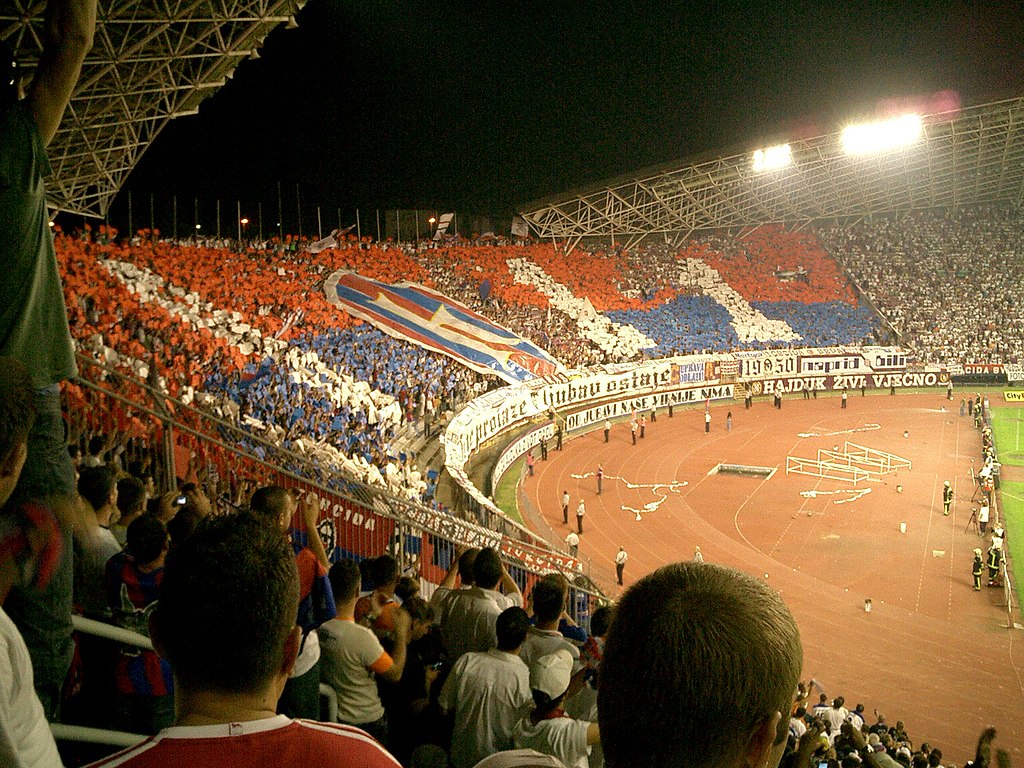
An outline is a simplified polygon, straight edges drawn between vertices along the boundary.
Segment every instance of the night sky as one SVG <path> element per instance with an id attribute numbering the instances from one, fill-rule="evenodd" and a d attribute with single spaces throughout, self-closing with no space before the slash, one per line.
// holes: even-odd
<path id="1" fill-rule="evenodd" d="M 191 221 L 194 196 L 206 212 L 218 197 L 232 222 L 236 199 L 249 212 L 262 200 L 266 222 L 276 218 L 278 180 L 284 191 L 285 230 L 295 230 L 295 185 L 299 183 L 306 226 L 318 205 L 349 224 L 356 214 L 399 207 L 504 215 L 523 203 L 654 165 L 723 155 L 794 136 L 826 134 L 851 119 L 873 116 L 881 99 L 910 97 L 926 100 L 938 91 L 955 91 L 966 106 L 1024 94 L 1024 25 L 1020 2 L 853 3 L 763 2 L 754 3 L 460 2 L 310 0 L 298 17 L 298 30 L 277 29 L 267 38 L 259 60 L 243 62 L 230 82 L 201 107 L 199 115 L 171 122 L 146 153 L 115 203 L 111 218 L 124 217 L 127 188 L 133 191 L 136 219 L 151 191 L 162 211 L 176 192 L 182 218 Z"/>

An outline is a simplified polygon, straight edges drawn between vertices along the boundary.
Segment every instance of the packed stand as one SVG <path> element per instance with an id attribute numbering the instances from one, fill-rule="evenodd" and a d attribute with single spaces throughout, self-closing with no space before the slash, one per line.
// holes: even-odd
<path id="1" fill-rule="evenodd" d="M 405 425 L 433 427 L 450 411 L 488 385 L 478 375 L 444 357 L 395 340 L 333 308 L 314 284 L 332 270 L 361 265 L 385 281 L 416 273 L 417 266 L 394 248 L 386 259 L 378 249 L 328 251 L 315 264 L 288 251 L 235 253 L 201 246 L 179 246 L 144 238 L 133 245 L 118 245 L 106 230 L 95 238 L 58 236 L 57 247 L 64 273 L 71 328 L 82 349 L 102 361 L 260 437 L 350 476 L 422 501 L 426 484 L 407 484 L 411 469 L 391 446 L 397 431 Z M 258 456 L 266 453 L 256 440 L 248 445 Z"/>
<path id="2" fill-rule="evenodd" d="M 915 351 L 922 361 L 959 365 L 967 363 L 1024 363 L 1024 305 L 1020 300 L 1020 286 L 1024 280 L 1024 212 L 1008 208 L 988 206 L 957 212 L 916 212 L 898 217 L 875 216 L 848 227 L 819 230 L 823 241 L 893 326 L 902 344 Z"/>

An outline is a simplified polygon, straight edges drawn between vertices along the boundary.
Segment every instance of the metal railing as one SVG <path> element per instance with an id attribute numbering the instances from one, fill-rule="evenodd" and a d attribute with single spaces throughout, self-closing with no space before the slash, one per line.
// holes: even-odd
<path id="1" fill-rule="evenodd" d="M 197 479 L 208 487 L 215 505 L 239 506 L 255 488 L 272 483 L 288 487 L 301 494 L 314 493 L 321 498 L 321 517 L 317 527 L 332 560 L 394 554 L 406 574 L 420 577 L 424 584 L 440 584 L 460 545 L 495 547 L 524 592 L 544 573 L 563 572 L 574 591 L 571 613 L 585 626 L 593 609 L 606 598 L 586 574 L 564 570 L 565 554 L 526 528 L 496 515 L 480 521 L 465 511 L 449 512 L 403 498 L 340 472 L 339 468 L 284 447 L 231 422 L 169 396 L 137 378 L 79 354 L 80 374 L 65 391 L 66 405 L 76 429 L 94 433 L 121 433 L 129 444 L 129 456 L 142 456 L 152 463 L 154 475 L 166 490 L 173 489 L 178 478 Z"/>

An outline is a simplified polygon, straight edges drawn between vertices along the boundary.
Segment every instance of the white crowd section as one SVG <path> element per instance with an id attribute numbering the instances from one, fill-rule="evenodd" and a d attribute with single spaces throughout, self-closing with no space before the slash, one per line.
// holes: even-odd
<path id="1" fill-rule="evenodd" d="M 785 321 L 770 319 L 754 308 L 735 290 L 723 280 L 719 272 L 700 259 L 684 259 L 679 276 L 679 284 L 684 287 L 696 287 L 720 304 L 732 317 L 731 324 L 741 342 L 760 341 L 797 341 L 803 339 Z"/>
<path id="2" fill-rule="evenodd" d="M 568 287 L 557 282 L 538 265 L 523 258 L 513 258 L 506 261 L 516 283 L 532 286 L 549 298 L 551 305 L 577 322 L 582 336 L 592 341 L 603 351 L 613 355 L 618 359 L 631 359 L 642 349 L 655 347 L 656 343 L 631 325 L 617 323 L 596 312 L 587 298 L 577 298 Z"/>

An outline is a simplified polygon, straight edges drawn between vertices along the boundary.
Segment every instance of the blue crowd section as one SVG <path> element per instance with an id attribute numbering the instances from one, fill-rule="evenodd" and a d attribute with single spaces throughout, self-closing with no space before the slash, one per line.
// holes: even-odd
<path id="1" fill-rule="evenodd" d="M 752 306 L 770 319 L 785 321 L 794 331 L 803 337 L 798 346 L 817 347 L 864 343 L 877 341 L 876 334 L 879 327 L 879 318 L 872 310 L 864 306 L 855 306 L 845 302 L 833 301 L 809 304 L 801 302 L 752 302 Z"/>
<path id="2" fill-rule="evenodd" d="M 721 352 L 741 347 L 747 349 L 762 349 L 779 344 L 752 341 L 741 343 L 731 323 L 732 317 L 722 305 L 709 296 L 679 296 L 660 306 L 645 310 L 611 311 L 606 315 L 615 322 L 632 325 L 658 344 L 646 353 L 651 357 L 700 352 Z M 807 304 L 800 302 L 753 302 L 752 306 L 769 319 L 786 321 L 803 339 L 793 345 L 817 347 L 859 343 L 874 340 L 879 323 L 877 316 L 868 308 L 837 301 Z"/>
<path id="3" fill-rule="evenodd" d="M 245 406 L 243 412 L 264 423 L 286 429 L 289 434 L 281 441 L 284 448 L 291 448 L 291 435 L 324 440 L 350 455 L 361 455 L 370 463 L 380 463 L 382 446 L 392 435 L 382 434 L 379 425 L 370 424 L 366 408 L 354 408 L 345 402 L 337 408 L 324 389 L 295 381 L 286 362 L 281 360 L 275 364 L 249 364 L 240 375 L 215 373 L 206 378 L 205 389 L 211 393 L 222 394 Z M 460 383 L 454 373 L 458 364 L 407 343 L 396 340 L 369 326 L 359 326 L 316 334 L 308 334 L 291 341 L 291 347 L 314 352 L 329 369 L 401 400 L 405 409 L 419 391 L 452 400 Z"/>
<path id="4" fill-rule="evenodd" d="M 723 306 L 709 296 L 679 296 L 662 305 L 646 310 L 607 311 L 608 318 L 618 323 L 631 325 L 659 344 L 656 348 L 645 352 L 648 356 L 655 357 L 706 351 L 726 351 L 739 345 L 739 340 L 730 322 L 731 317 Z"/>

